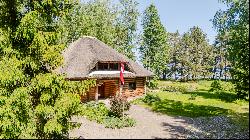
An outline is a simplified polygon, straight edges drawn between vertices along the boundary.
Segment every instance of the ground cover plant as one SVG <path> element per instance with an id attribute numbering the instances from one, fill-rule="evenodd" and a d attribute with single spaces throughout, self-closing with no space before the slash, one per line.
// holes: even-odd
<path id="1" fill-rule="evenodd" d="M 106 106 L 104 103 L 100 102 L 99 103 L 94 101 L 89 102 L 82 105 L 82 110 L 80 114 L 88 119 L 92 121 L 96 121 L 98 123 L 105 125 L 106 128 L 113 128 L 113 129 L 117 128 L 132 127 L 135 125 L 136 125 L 136 121 L 132 118 L 123 113 L 123 107 L 122 102 L 124 102 L 124 111 L 125 111 L 129 110 L 130 104 L 124 99 L 120 97 L 115 97 L 111 99 L 111 105 L 110 109 L 107 107 Z"/>

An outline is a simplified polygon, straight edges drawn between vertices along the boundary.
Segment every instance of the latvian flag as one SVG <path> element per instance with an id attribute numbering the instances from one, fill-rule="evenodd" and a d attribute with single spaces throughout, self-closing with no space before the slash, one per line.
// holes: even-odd
<path id="1" fill-rule="evenodd" d="M 121 64 L 120 77 L 121 85 L 124 85 L 124 79 L 123 75 L 124 71 L 124 63 L 122 61 Z"/>

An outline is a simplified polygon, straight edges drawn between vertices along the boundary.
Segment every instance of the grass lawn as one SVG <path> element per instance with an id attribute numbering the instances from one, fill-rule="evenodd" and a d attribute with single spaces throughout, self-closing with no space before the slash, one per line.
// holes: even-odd
<path id="1" fill-rule="evenodd" d="M 157 92 L 152 92 L 147 94 L 156 95 L 160 98 L 160 101 L 157 101 L 152 104 L 146 104 L 140 99 L 134 102 L 150 108 L 156 112 L 160 112 L 164 114 L 176 116 L 197 117 L 207 117 L 211 116 L 224 115 L 228 116 L 233 119 L 233 121 L 243 127 L 249 127 L 249 102 L 244 100 L 238 100 L 236 94 L 232 91 L 233 85 L 227 82 L 222 82 L 223 90 L 219 93 L 209 92 L 210 86 L 213 81 L 204 81 L 185 83 L 165 81 L 160 81 L 159 84 L 160 89 L 167 86 L 172 85 L 176 86 L 193 87 L 194 91 L 178 92 L 172 92 L 160 90 Z"/>

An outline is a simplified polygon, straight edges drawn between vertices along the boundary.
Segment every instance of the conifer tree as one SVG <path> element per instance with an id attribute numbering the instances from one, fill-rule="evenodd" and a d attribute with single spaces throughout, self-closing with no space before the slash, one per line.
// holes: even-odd
<path id="1" fill-rule="evenodd" d="M 143 25 L 142 43 L 140 49 L 141 57 L 143 65 L 147 68 L 150 69 L 159 77 L 163 74 L 163 72 L 167 70 L 167 64 L 169 60 L 169 46 L 167 42 L 167 33 L 165 29 L 160 20 L 157 9 L 152 3 L 144 12 L 143 20 L 142 27 Z"/>
<path id="2" fill-rule="evenodd" d="M 95 81 L 91 81 L 74 82 L 66 81 L 63 75 L 58 75 L 53 71 L 62 64 L 63 58 L 61 55 L 62 50 L 65 48 L 66 44 L 60 42 L 60 33 L 58 30 L 58 22 L 63 16 L 67 15 L 69 10 L 77 3 L 73 1 L 64 0 L 66 1 L 56 0 L 52 1 L 46 0 L 38 1 L 0 0 L 0 76 L 0 138 L 7 139 L 14 139 L 21 138 L 25 139 L 32 138 L 39 138 L 43 139 L 54 138 L 66 138 L 69 130 L 73 126 L 70 122 L 70 118 L 78 113 L 80 102 L 80 97 L 78 93 L 83 93 L 91 86 L 95 86 Z"/>

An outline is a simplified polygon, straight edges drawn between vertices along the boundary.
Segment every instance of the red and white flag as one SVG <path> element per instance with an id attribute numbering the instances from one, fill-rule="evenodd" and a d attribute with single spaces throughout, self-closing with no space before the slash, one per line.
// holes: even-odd
<path id="1" fill-rule="evenodd" d="M 120 77 L 121 84 L 124 85 L 124 79 L 123 75 L 124 71 L 124 63 L 121 63 Z"/>

